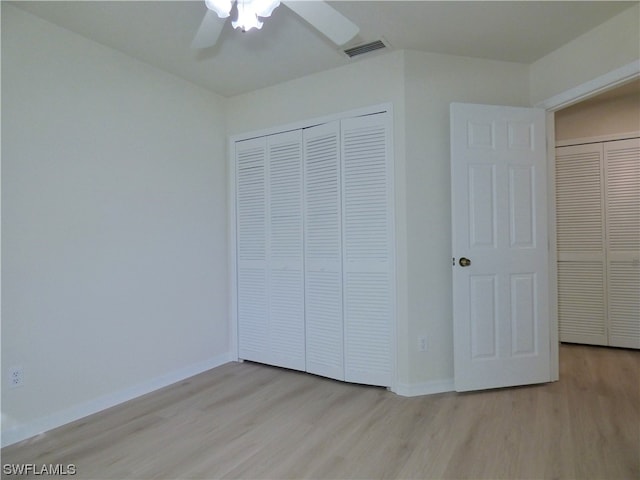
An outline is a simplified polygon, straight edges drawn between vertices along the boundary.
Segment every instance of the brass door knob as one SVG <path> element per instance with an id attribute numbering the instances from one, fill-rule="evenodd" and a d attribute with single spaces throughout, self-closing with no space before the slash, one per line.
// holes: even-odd
<path id="1" fill-rule="evenodd" d="M 462 267 L 466 267 L 471 265 L 471 260 L 467 258 L 463 257 L 462 256 L 459 260 L 459 265 Z"/>

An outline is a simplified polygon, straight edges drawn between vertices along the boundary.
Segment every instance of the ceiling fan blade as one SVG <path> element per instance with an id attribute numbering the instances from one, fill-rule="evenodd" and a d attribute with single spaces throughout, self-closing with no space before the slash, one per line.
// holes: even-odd
<path id="1" fill-rule="evenodd" d="M 339 46 L 343 45 L 356 36 L 359 31 L 359 27 L 346 17 L 323 1 L 318 0 L 294 1 L 282 0 L 284 4 L 314 27 L 334 43 Z"/>
<path id="2" fill-rule="evenodd" d="M 194 38 L 191 45 L 192 48 L 199 49 L 210 47 L 215 45 L 222 31 L 226 19 L 219 18 L 217 14 L 211 10 L 207 9 L 206 13 Z"/>

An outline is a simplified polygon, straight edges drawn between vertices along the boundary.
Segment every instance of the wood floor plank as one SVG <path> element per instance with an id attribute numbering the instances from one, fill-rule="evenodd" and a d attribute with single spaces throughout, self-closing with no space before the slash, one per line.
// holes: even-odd
<path id="1" fill-rule="evenodd" d="M 20 463 L 47 464 L 75 464 L 80 479 L 345 478 L 367 478 L 536 479 L 541 478 L 594 479 L 640 479 L 640 351 L 571 345 L 561 345 L 560 381 L 548 384 L 460 394 L 452 393 L 410 398 L 401 397 L 380 388 L 355 385 L 253 363 L 231 363 L 2 450 L 2 464 Z"/>

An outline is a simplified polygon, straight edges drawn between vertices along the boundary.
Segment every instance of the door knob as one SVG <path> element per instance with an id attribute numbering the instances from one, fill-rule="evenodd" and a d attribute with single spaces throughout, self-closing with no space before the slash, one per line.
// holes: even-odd
<path id="1" fill-rule="evenodd" d="M 459 265 L 462 267 L 466 267 L 470 265 L 471 265 L 471 260 L 467 258 L 463 257 L 462 256 L 459 260 Z"/>

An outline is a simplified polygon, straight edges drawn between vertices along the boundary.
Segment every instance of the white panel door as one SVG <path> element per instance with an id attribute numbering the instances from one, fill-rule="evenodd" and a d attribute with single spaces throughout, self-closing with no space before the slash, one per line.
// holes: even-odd
<path id="1" fill-rule="evenodd" d="M 556 210 L 558 265 L 558 316 L 560 341 L 600 345 L 607 345 L 605 282 L 606 273 L 605 256 L 605 214 L 602 146 L 598 143 L 556 148 Z"/>
<path id="2" fill-rule="evenodd" d="M 267 188 L 266 141 L 264 137 L 235 143 L 236 155 L 237 263 L 238 345 L 240 358 L 259 362 L 270 363 L 269 331 L 269 316 L 267 252 Z"/>
<path id="3" fill-rule="evenodd" d="M 341 121 L 342 196 L 344 315 L 345 361 L 345 381 L 386 386 L 390 386 L 392 378 L 392 348 L 395 289 L 394 271 L 393 170 L 391 151 L 391 138 L 390 117 L 388 113 L 373 115 L 349 119 Z"/>
<path id="4" fill-rule="evenodd" d="M 640 348 L 640 138 L 604 143 L 607 250 L 607 278 L 609 345 L 630 348 Z"/>
<path id="5" fill-rule="evenodd" d="M 308 372 L 344 381 L 344 356 L 342 285 L 341 195 L 340 182 L 340 131 L 338 121 L 305 129 L 303 133 L 304 155 L 305 269 L 306 343 L 306 368 Z"/>
<path id="6" fill-rule="evenodd" d="M 300 370 L 305 370 L 304 280 L 303 262 L 302 132 L 299 130 L 267 136 L 268 194 L 267 208 L 268 214 L 268 247 L 269 324 L 268 337 L 270 352 L 270 363 L 277 366 Z"/>
<path id="7" fill-rule="evenodd" d="M 550 380 L 550 358 L 548 300 L 548 257 L 546 207 L 546 160 L 545 115 L 543 110 L 523 108 L 465 104 L 451 104 L 452 224 L 454 265 L 453 270 L 453 292 L 455 387 L 457 391 L 464 391 L 545 382 Z"/>

